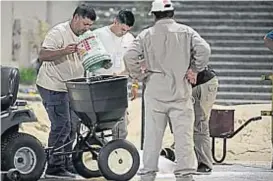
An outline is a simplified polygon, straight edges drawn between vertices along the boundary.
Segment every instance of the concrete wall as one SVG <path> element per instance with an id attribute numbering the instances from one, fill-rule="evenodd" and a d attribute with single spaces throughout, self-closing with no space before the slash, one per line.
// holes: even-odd
<path id="1" fill-rule="evenodd" d="M 74 10 L 78 2 L 79 1 L 1 1 L 1 65 L 9 65 L 19 67 L 25 67 L 30 65 L 31 60 L 35 58 L 36 56 L 35 52 L 33 52 L 31 47 L 30 42 L 34 38 L 30 34 L 36 33 L 37 29 L 38 21 L 36 20 L 41 20 L 43 22 L 48 22 L 50 26 L 52 26 L 60 22 L 67 20 L 71 17 Z M 20 47 L 18 57 L 16 60 L 12 61 L 12 43 L 13 23 L 15 19 L 19 19 L 21 23 L 21 36 L 19 36 Z"/>
<path id="2" fill-rule="evenodd" d="M 8 63 L 11 65 L 16 65 L 14 64 L 16 63 L 11 61 L 12 47 L 12 21 L 13 23 L 12 16 L 12 3 L 10 2 L 1 2 L 1 64 L 5 64 Z"/>
<path id="3" fill-rule="evenodd" d="M 10 65 L 18 67 L 25 66 L 23 67 L 29 66 L 32 59 L 36 58 L 37 54 L 29 42 L 34 39 L 32 35 L 31 37 L 31 33 L 34 33 L 37 28 L 37 19 L 38 19 L 44 22 L 47 22 L 52 26 L 58 23 L 66 20 L 70 18 L 75 8 L 79 1 L 72 1 L 1 1 L 1 65 Z M 15 19 L 21 20 L 21 36 L 19 36 L 20 50 L 19 48 L 17 59 L 13 61 L 12 58 L 12 42 L 13 24 Z M 145 1 L 152 1 L 150 0 L 142 0 Z M 188 0 L 181 0 L 184 1 L 190 1 Z M 107 0 L 110 1 L 115 1 L 113 0 Z"/>

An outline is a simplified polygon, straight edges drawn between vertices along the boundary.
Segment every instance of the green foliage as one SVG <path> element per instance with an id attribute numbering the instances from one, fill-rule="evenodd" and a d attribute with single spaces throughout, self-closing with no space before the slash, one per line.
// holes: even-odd
<path id="1" fill-rule="evenodd" d="M 36 79 L 36 70 L 33 68 L 21 68 L 20 71 L 20 82 L 21 84 L 25 84 L 30 85 L 35 83 Z"/>

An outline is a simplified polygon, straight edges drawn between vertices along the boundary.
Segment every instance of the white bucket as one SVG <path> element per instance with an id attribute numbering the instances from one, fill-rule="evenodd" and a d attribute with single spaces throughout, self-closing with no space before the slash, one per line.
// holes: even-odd
<path id="1" fill-rule="evenodd" d="M 78 52 L 78 54 L 82 62 L 83 66 L 86 71 L 93 72 L 103 67 L 111 68 L 106 66 L 105 65 L 110 63 L 111 61 L 110 55 L 107 53 L 103 45 L 99 39 L 93 32 L 89 30 L 79 37 L 80 41 L 77 46 Z"/>

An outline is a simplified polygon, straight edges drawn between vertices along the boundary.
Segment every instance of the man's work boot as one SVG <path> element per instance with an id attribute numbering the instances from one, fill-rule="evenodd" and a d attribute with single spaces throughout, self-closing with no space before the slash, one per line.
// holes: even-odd
<path id="1" fill-rule="evenodd" d="M 206 175 L 210 175 L 212 171 L 213 170 L 206 165 L 202 163 L 200 164 L 199 165 L 197 171 L 198 174 Z"/>
<path id="2" fill-rule="evenodd" d="M 71 173 L 76 174 L 78 174 L 74 166 L 71 158 L 66 158 L 65 169 Z"/>
<path id="3" fill-rule="evenodd" d="M 45 177 L 48 178 L 75 178 L 76 176 L 65 169 L 61 167 L 48 167 L 45 173 Z"/>

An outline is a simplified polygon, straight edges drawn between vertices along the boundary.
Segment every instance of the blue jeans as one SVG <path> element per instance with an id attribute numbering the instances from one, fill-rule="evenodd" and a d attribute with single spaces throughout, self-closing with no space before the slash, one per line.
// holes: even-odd
<path id="1" fill-rule="evenodd" d="M 48 140 L 48 147 L 52 147 L 57 148 L 64 145 L 72 140 L 76 137 L 77 126 L 79 125 L 79 119 L 73 110 L 71 110 L 69 102 L 68 93 L 66 92 L 59 92 L 45 89 L 37 85 L 37 87 L 43 101 L 43 104 L 47 112 L 49 119 L 51 123 L 51 127 Z M 48 162 L 48 167 L 65 167 L 65 164 L 69 157 L 69 155 L 65 156 L 56 156 L 50 155 Z M 55 152 L 72 152 L 73 141 L 72 143 Z"/>

